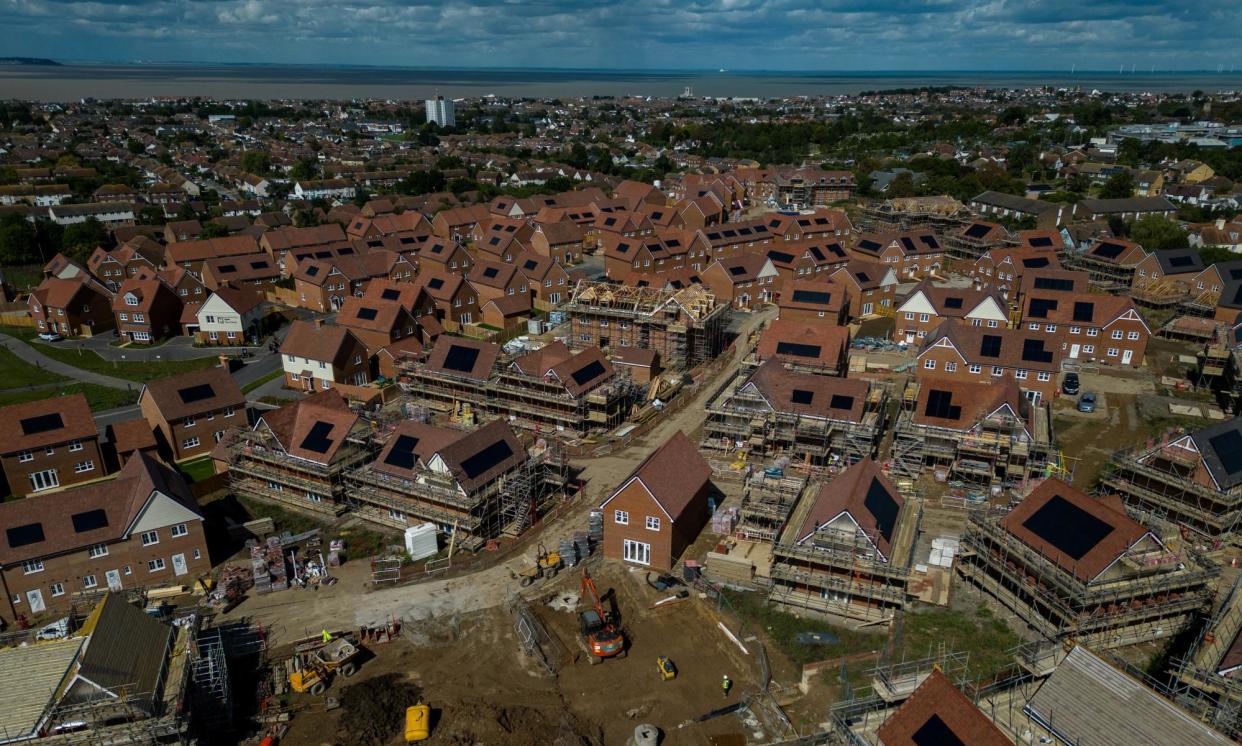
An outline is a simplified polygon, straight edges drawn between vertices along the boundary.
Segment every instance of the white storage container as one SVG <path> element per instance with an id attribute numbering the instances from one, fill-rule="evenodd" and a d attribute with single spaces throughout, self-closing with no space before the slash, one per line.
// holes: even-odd
<path id="1" fill-rule="evenodd" d="M 405 547 L 412 560 L 416 560 L 435 555 L 439 550 L 436 524 L 424 523 L 419 525 L 407 528 L 404 533 Z"/>

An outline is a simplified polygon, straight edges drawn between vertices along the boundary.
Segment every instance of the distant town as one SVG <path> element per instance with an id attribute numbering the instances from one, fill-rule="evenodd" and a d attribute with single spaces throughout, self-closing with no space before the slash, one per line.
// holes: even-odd
<path id="1" fill-rule="evenodd" d="M 1232 744 L 1242 729 L 1242 590 L 1242 92 L 1155 93 L 947 86 L 806 97 L 469 97 L 387 100 L 82 99 L 71 104 L 0 100 L 0 423 L 0 529 L 0 744 L 744 744 Z M 32 58 L 0 58 L 0 65 L 56 64 Z"/>

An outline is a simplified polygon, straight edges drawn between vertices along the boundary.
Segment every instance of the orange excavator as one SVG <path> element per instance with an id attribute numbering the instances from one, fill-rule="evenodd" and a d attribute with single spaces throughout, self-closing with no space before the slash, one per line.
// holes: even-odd
<path id="1" fill-rule="evenodd" d="M 625 638 L 614 614 L 607 613 L 604 609 L 594 582 L 586 568 L 584 568 L 581 582 L 580 595 L 583 600 L 590 599 L 593 605 L 579 614 L 582 642 L 589 655 L 589 663 L 594 666 L 607 658 L 618 657 L 626 657 Z"/>

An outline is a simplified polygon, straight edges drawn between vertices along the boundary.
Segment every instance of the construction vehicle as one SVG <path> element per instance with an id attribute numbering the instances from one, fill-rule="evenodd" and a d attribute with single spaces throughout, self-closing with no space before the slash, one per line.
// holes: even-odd
<path id="1" fill-rule="evenodd" d="M 594 581 L 584 567 L 581 583 L 580 596 L 583 600 L 590 599 L 592 606 L 580 613 L 581 641 L 588 653 L 589 664 L 595 665 L 610 657 L 626 657 L 625 638 L 615 614 L 606 612 L 599 597 Z"/>
<path id="2" fill-rule="evenodd" d="M 661 680 L 667 681 L 675 679 L 677 675 L 677 670 L 675 664 L 666 656 L 659 656 L 657 659 L 657 667 Z"/>
<path id="3" fill-rule="evenodd" d="M 321 694 L 327 689 L 336 673 L 348 679 L 357 671 L 356 658 L 359 651 L 357 645 L 344 637 L 335 639 L 312 651 L 297 654 L 288 662 L 288 679 L 290 688 L 299 693 L 309 693 L 316 696 Z"/>
<path id="4" fill-rule="evenodd" d="M 538 580 L 545 578 L 553 579 L 564 566 L 563 561 L 559 553 L 547 551 L 541 542 L 538 546 L 534 566 L 524 570 L 518 574 L 520 587 L 528 587 Z"/>

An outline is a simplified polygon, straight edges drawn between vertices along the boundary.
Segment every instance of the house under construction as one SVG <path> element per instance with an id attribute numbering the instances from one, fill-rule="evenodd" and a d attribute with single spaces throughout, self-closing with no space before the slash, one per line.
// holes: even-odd
<path id="1" fill-rule="evenodd" d="M 963 203 L 949 196 L 924 196 L 873 201 L 860 206 L 855 223 L 860 232 L 884 233 L 917 230 L 933 230 L 942 235 L 958 232 L 971 221 L 971 213 Z"/>
<path id="2" fill-rule="evenodd" d="M 1218 606 L 1185 657 L 1174 662 L 1171 670 L 1173 682 L 1177 687 L 1177 700 L 1213 726 L 1236 740 L 1242 733 L 1242 658 L 1242 582 L 1236 581 L 1234 585 Z"/>
<path id="3" fill-rule="evenodd" d="M 521 355 L 511 355 L 492 343 L 443 335 L 426 355 L 402 358 L 397 362 L 402 388 L 414 398 L 444 411 L 506 417 L 513 425 L 529 429 L 563 430 L 578 434 L 614 428 L 625 420 L 641 392 L 628 374 L 617 372 L 597 347 L 588 347 L 575 354 L 560 341 Z"/>
<path id="4" fill-rule="evenodd" d="M 1211 605 L 1218 568 L 1188 554 L 1179 537 L 1167 542 L 1129 516 L 1117 496 L 1095 499 L 1058 479 L 1046 480 L 1003 517 L 982 512 L 971 515 L 956 566 L 961 576 L 1001 602 L 1047 638 L 1073 638 L 1076 642 L 1103 647 L 1124 646 L 1176 635 Z"/>
<path id="5" fill-rule="evenodd" d="M 1133 285 L 1139 264 L 1147 255 L 1137 244 L 1119 239 L 1098 239 L 1083 252 L 1069 255 L 1067 263 L 1069 269 L 1086 272 L 1093 287 L 1112 293 L 1127 293 Z"/>
<path id="6" fill-rule="evenodd" d="M 346 511 L 344 473 L 369 459 L 371 429 L 367 423 L 351 410 L 343 397 L 333 388 L 261 415 L 252 430 L 232 431 L 216 453 L 223 452 L 229 472 L 231 488 L 237 493 L 302 511 L 336 517 Z"/>
<path id="7" fill-rule="evenodd" d="M 1165 437 L 1162 441 L 1115 453 L 1101 475 L 1102 486 L 1120 495 L 1130 508 L 1222 541 L 1238 542 L 1236 530 L 1242 514 L 1242 418 L 1233 418 L 1188 434 Z"/>
<path id="8" fill-rule="evenodd" d="M 881 384 L 860 380 L 818 375 L 787 370 L 772 359 L 751 372 L 744 370 L 721 386 L 708 401 L 702 448 L 733 454 L 738 452 L 761 458 L 785 458 L 792 462 L 818 466 L 851 464 L 874 455 L 882 430 L 888 390 Z"/>
<path id="9" fill-rule="evenodd" d="M 361 518 L 396 530 L 420 523 L 432 523 L 460 549 L 479 550 L 490 540 L 520 534 L 542 514 L 550 500 L 565 487 L 567 479 L 566 461 L 554 441 L 538 441 L 528 450 L 505 422 L 497 419 L 468 433 L 406 420 L 390 433 L 374 460 L 347 473 L 346 503 Z"/>
<path id="10" fill-rule="evenodd" d="M 921 378 L 907 382 L 903 391 L 891 452 L 891 468 L 894 475 L 916 480 L 925 469 L 942 470 L 949 481 L 986 489 L 1046 477 L 1050 466 L 1057 463 L 1048 404 L 1033 404 L 1022 395 L 1015 379 L 1006 379 L 996 384 L 981 384 L 943 379 Z"/>
<path id="11" fill-rule="evenodd" d="M 855 463 L 818 490 L 804 493 L 777 539 L 773 551 L 769 600 L 782 606 L 865 623 L 889 619 L 908 603 L 909 572 L 919 523 L 920 500 L 904 497 L 870 457 Z"/>
<path id="12" fill-rule="evenodd" d="M 627 347 L 653 350 L 659 355 L 661 367 L 671 370 L 687 370 L 715 358 L 723 348 L 730 309 L 730 303 L 720 303 L 704 285 L 691 285 L 680 289 L 615 285 L 604 282 L 580 280 L 563 309 L 570 321 L 570 346 L 580 348 L 594 345 L 606 350 Z"/>

